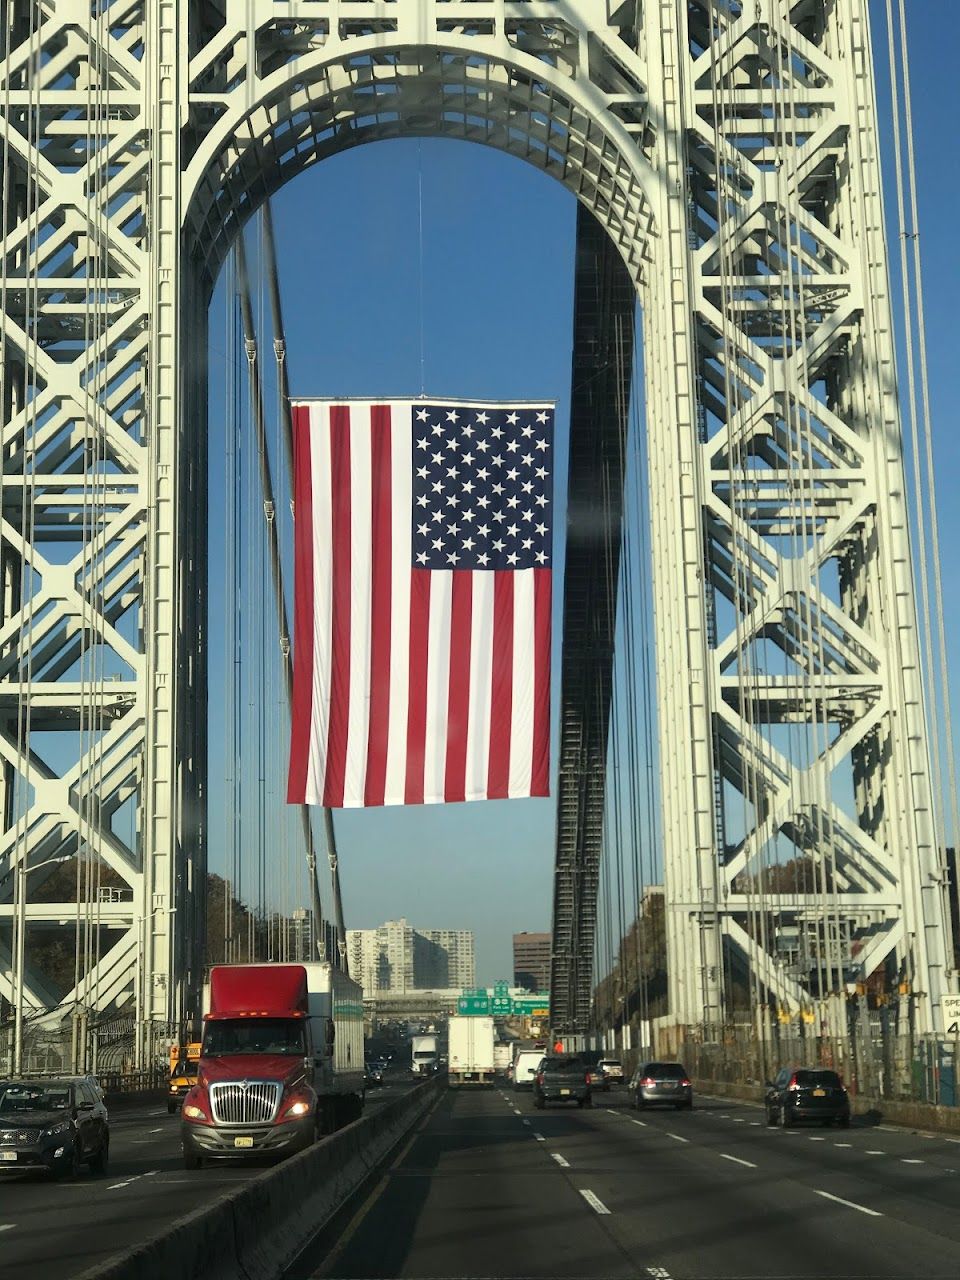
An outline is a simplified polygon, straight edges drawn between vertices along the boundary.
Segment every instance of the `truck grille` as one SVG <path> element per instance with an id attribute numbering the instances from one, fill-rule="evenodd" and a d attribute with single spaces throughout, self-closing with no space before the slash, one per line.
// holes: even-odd
<path id="1" fill-rule="evenodd" d="M 220 1124 L 255 1124 L 272 1122 L 279 1107 L 281 1092 L 281 1084 L 274 1082 L 245 1081 L 237 1083 L 214 1083 L 209 1086 L 213 1121 Z"/>

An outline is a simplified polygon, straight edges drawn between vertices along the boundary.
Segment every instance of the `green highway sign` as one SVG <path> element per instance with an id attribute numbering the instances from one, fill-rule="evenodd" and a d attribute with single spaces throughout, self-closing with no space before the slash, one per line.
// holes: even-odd
<path id="1" fill-rule="evenodd" d="M 505 995 L 495 994 L 491 1002 L 491 1012 L 495 1015 L 510 1015 L 513 1011 L 513 1003 L 509 995 Z"/>
<path id="2" fill-rule="evenodd" d="M 457 1002 L 457 1014 L 469 1016 L 486 1015 L 491 1014 L 491 1001 L 485 993 L 483 996 L 461 996 Z"/>
<path id="3" fill-rule="evenodd" d="M 514 997 L 512 1001 L 512 1011 L 515 1015 L 531 1017 L 543 1017 L 548 1015 L 549 1007 L 549 995 L 545 993 L 538 993 L 533 995 L 521 997 Z"/>

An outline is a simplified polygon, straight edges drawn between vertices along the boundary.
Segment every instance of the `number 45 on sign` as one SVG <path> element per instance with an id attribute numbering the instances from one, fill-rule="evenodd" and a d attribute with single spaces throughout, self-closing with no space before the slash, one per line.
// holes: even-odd
<path id="1" fill-rule="evenodd" d="M 941 1014 L 943 1023 L 945 1035 L 960 1036 L 960 996 L 950 995 L 943 995 L 941 999 Z"/>

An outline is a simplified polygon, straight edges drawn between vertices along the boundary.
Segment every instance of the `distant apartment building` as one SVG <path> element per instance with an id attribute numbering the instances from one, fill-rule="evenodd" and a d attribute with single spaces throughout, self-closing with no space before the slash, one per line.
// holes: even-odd
<path id="1" fill-rule="evenodd" d="M 376 929 L 347 930 L 347 945 L 351 976 L 362 984 L 366 997 L 381 991 L 399 993 L 410 991 L 473 986 L 475 982 L 475 953 L 473 932 L 465 930 L 421 930 L 409 925 L 405 919 L 386 922 Z"/>
<path id="2" fill-rule="evenodd" d="M 513 935 L 513 965 L 515 985 L 534 992 L 549 991 L 552 947 L 552 935 L 548 932 L 522 932 Z"/>

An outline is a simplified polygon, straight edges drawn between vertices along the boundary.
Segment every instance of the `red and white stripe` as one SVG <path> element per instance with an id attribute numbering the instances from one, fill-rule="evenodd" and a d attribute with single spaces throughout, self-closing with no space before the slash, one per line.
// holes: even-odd
<path id="1" fill-rule="evenodd" d="M 294 697 L 288 800 L 338 808 L 548 795 L 549 768 L 551 570 L 538 568 L 515 571 L 428 570 L 411 567 L 411 491 L 413 402 L 335 404 L 313 401 L 293 406 L 296 463 Z"/>

